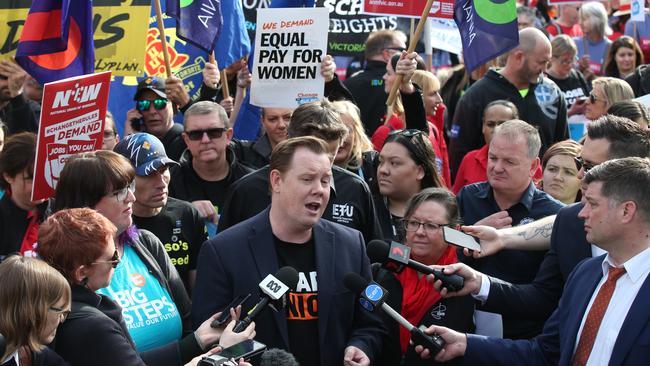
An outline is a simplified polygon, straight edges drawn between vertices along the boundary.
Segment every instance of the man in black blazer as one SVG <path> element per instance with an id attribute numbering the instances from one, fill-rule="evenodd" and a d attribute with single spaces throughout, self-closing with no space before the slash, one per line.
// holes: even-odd
<path id="1" fill-rule="evenodd" d="M 271 348 L 283 348 L 293 353 L 301 365 L 368 365 L 379 352 L 384 331 L 380 318 L 360 308 L 354 294 L 345 288 L 342 278 L 350 271 L 370 280 L 371 272 L 362 235 L 359 231 L 321 219 L 330 195 L 331 161 L 327 144 L 322 140 L 312 137 L 298 137 L 283 141 L 274 149 L 269 168 L 269 183 L 271 194 L 271 205 L 259 214 L 222 232 L 205 243 L 199 255 L 196 286 L 193 293 L 193 317 L 196 325 L 227 305 L 237 295 L 258 291 L 258 284 L 269 274 L 275 274 L 280 267 L 292 266 L 299 272 L 298 287 L 288 294 L 286 307 L 275 313 L 266 308 L 255 320 L 257 339 Z M 244 305 L 244 311 L 248 311 L 253 304 Z"/>
<path id="2" fill-rule="evenodd" d="M 540 224 L 536 222 L 517 228 L 516 235 L 523 241 L 534 236 L 538 239 L 542 237 L 550 237 L 550 247 L 533 282 L 528 284 L 512 284 L 492 277 L 488 277 L 461 264 L 447 266 L 446 273 L 457 272 L 466 279 L 464 288 L 459 293 L 448 293 L 442 289 L 444 296 L 457 296 L 471 294 L 479 300 L 484 301 L 484 310 L 500 313 L 505 313 L 525 319 L 547 319 L 556 308 L 568 276 L 579 262 L 587 258 L 605 253 L 588 242 L 583 229 L 584 222 L 577 214 L 584 207 L 583 203 L 576 203 L 560 210 L 553 222 Z M 581 154 L 581 165 L 578 176 L 581 180 L 585 172 L 597 165 L 611 159 L 626 157 L 650 157 L 650 131 L 624 118 L 607 115 L 587 126 L 588 133 Z M 480 232 L 482 246 L 486 238 L 495 239 L 499 232 L 493 229 L 481 228 Z M 471 233 L 479 233 L 476 229 Z M 516 249 L 523 249 L 521 245 Z"/>

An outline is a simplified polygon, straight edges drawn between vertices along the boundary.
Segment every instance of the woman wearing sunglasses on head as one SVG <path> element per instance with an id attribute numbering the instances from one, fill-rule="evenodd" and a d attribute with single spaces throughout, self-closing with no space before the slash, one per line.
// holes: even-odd
<path id="1" fill-rule="evenodd" d="M 45 346 L 52 342 L 55 337 L 59 324 L 64 322 L 69 311 L 71 301 L 70 288 L 65 278 L 61 274 L 41 260 L 15 255 L 9 257 L 0 264 L 0 303 L 0 336 L 4 336 L 5 346 L 4 354 L 0 353 L 0 365 L 64 366 L 68 364 L 58 355 Z"/>
<path id="2" fill-rule="evenodd" d="M 70 208 L 88 207 L 96 210 L 110 220 L 117 229 L 115 236 L 115 247 L 121 261 L 110 284 L 101 287 L 100 293 L 109 297 L 118 303 L 123 309 L 125 322 L 139 352 L 144 351 L 176 341 L 191 331 L 190 322 L 190 301 L 182 281 L 159 239 L 148 231 L 137 229 L 132 223 L 132 211 L 135 172 L 133 167 L 125 157 L 111 151 L 97 151 L 90 153 L 81 153 L 70 158 L 61 173 L 55 196 L 54 211 Z"/>
<path id="3" fill-rule="evenodd" d="M 384 238 L 392 240 L 403 240 L 402 219 L 405 214 L 408 200 L 423 189 L 431 187 L 443 187 L 444 185 L 436 167 L 435 154 L 428 137 L 423 131 L 408 129 L 392 131 L 387 137 L 378 158 L 377 179 L 378 190 L 374 195 L 376 210 Z"/>
<path id="4" fill-rule="evenodd" d="M 400 274 L 393 274 L 377 265 L 373 265 L 373 278 L 388 290 L 387 302 L 396 309 L 400 309 L 400 313 L 413 325 L 444 325 L 462 332 L 472 332 L 474 328 L 473 322 L 474 300 L 470 296 L 454 297 L 443 300 L 440 295 L 426 279 L 426 276 L 410 268 L 405 268 Z M 412 259 L 427 265 L 447 265 L 458 262 L 455 248 L 445 243 L 442 232 L 444 226 L 455 227 L 460 224 L 460 219 L 455 196 L 445 188 L 427 188 L 414 195 L 409 201 L 406 207 L 402 226 L 406 234 L 404 244 L 411 249 L 410 255 Z M 413 346 L 409 345 L 410 333 L 386 315 L 385 324 L 389 332 L 384 341 L 384 351 L 381 358 L 372 364 L 379 366 L 407 365 L 412 366 L 437 364 L 427 360 L 423 360 L 413 351 Z"/>
<path id="5" fill-rule="evenodd" d="M 134 315 L 123 310 L 121 305 L 133 300 L 143 305 L 142 322 L 147 323 L 153 321 L 151 315 L 173 306 L 164 301 L 148 305 L 142 301 L 143 294 L 132 290 L 130 299 L 125 292 L 120 299 L 114 299 L 102 294 L 101 290 L 109 286 L 123 264 L 114 238 L 120 230 L 103 215 L 89 208 L 63 209 L 49 217 L 39 228 L 39 253 L 43 259 L 59 271 L 71 286 L 72 301 L 71 312 L 66 321 L 59 329 L 54 347 L 57 353 L 72 365 L 120 365 L 127 366 L 152 365 L 161 366 L 186 364 L 210 345 L 219 342 L 225 347 L 254 336 L 253 325 L 241 333 L 233 333 L 234 320 L 225 329 L 209 327 L 213 317 L 201 324 L 195 332 L 180 340 L 173 341 L 145 352 L 139 352 L 130 335 L 128 318 Z M 131 277 L 143 287 L 143 278 Z"/>
<path id="6" fill-rule="evenodd" d="M 593 121 L 606 114 L 608 109 L 615 103 L 620 101 L 634 99 L 634 92 L 628 83 L 621 79 L 610 77 L 600 77 L 592 81 L 592 90 L 588 97 L 585 110 L 585 114 L 586 118 Z"/>

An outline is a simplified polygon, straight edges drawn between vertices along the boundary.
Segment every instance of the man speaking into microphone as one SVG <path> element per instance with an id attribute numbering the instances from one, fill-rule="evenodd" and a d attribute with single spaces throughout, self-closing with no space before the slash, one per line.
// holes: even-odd
<path id="1" fill-rule="evenodd" d="M 371 273 L 362 235 L 358 231 L 320 219 L 329 199 L 332 158 L 324 141 L 313 137 L 300 137 L 287 140 L 277 145 L 271 156 L 269 172 L 269 188 L 271 192 L 271 205 L 261 213 L 226 230 L 204 244 L 199 256 L 196 286 L 193 293 L 193 324 L 199 324 L 226 305 L 237 295 L 253 291 L 266 276 L 284 266 L 290 266 L 298 270 L 299 280 L 295 290 L 288 292 L 286 308 L 275 313 L 268 308 L 255 317 L 257 339 L 271 348 L 280 348 L 290 351 L 301 365 L 370 365 L 380 350 L 382 337 L 385 333 L 381 320 L 375 315 L 362 310 L 355 300 L 355 294 L 343 287 L 343 276 L 349 272 L 356 273 L 369 280 Z M 248 311 L 251 304 L 246 304 L 243 311 Z"/>

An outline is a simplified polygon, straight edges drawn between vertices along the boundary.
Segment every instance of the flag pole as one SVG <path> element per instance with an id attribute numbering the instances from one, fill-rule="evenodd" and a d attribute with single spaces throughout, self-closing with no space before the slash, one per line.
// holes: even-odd
<path id="1" fill-rule="evenodd" d="M 224 70 L 221 70 L 222 90 L 222 93 L 223 99 L 226 99 L 230 97 L 226 69 L 222 69 Z"/>
<path id="2" fill-rule="evenodd" d="M 159 31 L 166 71 L 166 77 L 171 77 L 172 76 L 166 39 L 163 19 L 161 7 L 160 0 L 154 0 L 155 4 L 156 11 L 157 25 Z"/>
<path id="3" fill-rule="evenodd" d="M 430 10 L 432 6 L 433 0 L 428 0 L 424 8 L 419 22 L 411 40 L 410 41 L 409 46 L 407 52 L 411 53 L 414 51 L 423 29 L 426 23 Z M 402 81 L 403 76 L 398 74 L 391 89 L 386 103 L 387 106 L 391 106 L 395 101 L 399 87 Z"/>

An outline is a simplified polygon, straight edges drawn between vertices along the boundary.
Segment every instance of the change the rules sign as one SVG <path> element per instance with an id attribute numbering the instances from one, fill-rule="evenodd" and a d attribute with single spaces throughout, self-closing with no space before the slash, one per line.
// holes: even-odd
<path id="1" fill-rule="evenodd" d="M 45 84 L 43 92 L 42 108 L 38 135 L 36 160 L 34 176 L 34 186 L 32 192 L 32 201 L 51 197 L 54 193 L 60 173 L 69 157 L 74 154 L 84 152 L 90 152 L 101 148 L 103 139 L 104 121 L 106 114 L 109 91 L 111 71 L 71 78 Z"/>
<path id="2" fill-rule="evenodd" d="M 294 108 L 304 103 L 321 100 L 324 95 L 324 80 L 320 73 L 320 64 L 326 54 L 327 40 L 329 24 L 329 11 L 325 8 L 274 8 L 263 9 L 258 9 L 254 62 L 251 89 L 251 103 L 260 107 L 283 108 Z"/>

